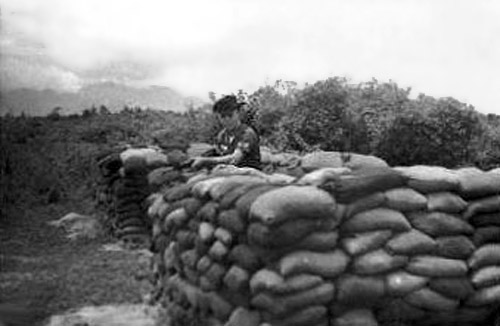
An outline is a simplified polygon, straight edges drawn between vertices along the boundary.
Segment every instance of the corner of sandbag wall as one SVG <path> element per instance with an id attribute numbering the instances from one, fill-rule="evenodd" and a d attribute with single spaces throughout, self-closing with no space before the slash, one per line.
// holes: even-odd
<path id="1" fill-rule="evenodd" d="M 221 169 L 210 174 L 201 173 L 174 187 L 165 188 L 151 196 L 148 212 L 153 224 L 154 271 L 157 279 L 156 298 L 166 306 L 171 325 L 272 325 L 332 325 L 339 326 L 394 325 L 400 323 L 411 325 L 483 325 L 500 305 L 500 176 L 499 170 L 486 172 L 475 169 L 450 170 L 439 167 L 419 166 L 390 168 L 378 161 L 372 164 L 342 160 L 328 163 L 334 155 L 324 154 L 321 161 L 308 162 L 300 177 L 287 177 L 279 173 L 267 174 L 251 169 Z"/>
<path id="2" fill-rule="evenodd" d="M 126 150 L 116 151 L 104 157 L 98 161 L 100 173 L 99 187 L 97 197 L 97 205 L 107 214 L 104 223 L 107 231 L 118 239 L 125 245 L 132 247 L 144 245 L 149 246 L 151 235 L 151 222 L 146 215 L 148 206 L 147 199 L 151 193 L 157 190 L 157 182 L 151 182 L 150 175 L 155 171 L 164 171 L 170 171 L 178 177 L 178 174 L 172 166 L 171 158 L 157 149 L 151 148 L 131 148 Z"/>

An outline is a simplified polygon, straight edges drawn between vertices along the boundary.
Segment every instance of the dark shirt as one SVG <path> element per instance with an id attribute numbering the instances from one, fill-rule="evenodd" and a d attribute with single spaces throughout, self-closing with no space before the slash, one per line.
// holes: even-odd
<path id="1" fill-rule="evenodd" d="M 238 162 L 235 165 L 239 167 L 250 167 L 260 169 L 261 164 L 259 137 L 254 129 L 245 124 L 241 124 L 235 131 L 229 131 L 225 128 L 218 134 L 216 146 L 218 154 L 222 156 L 232 154 L 237 148 L 240 149 L 243 154 L 243 158 Z"/>

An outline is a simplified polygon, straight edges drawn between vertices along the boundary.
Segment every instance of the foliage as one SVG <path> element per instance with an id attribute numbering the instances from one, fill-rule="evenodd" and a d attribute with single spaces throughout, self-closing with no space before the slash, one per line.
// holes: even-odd
<path id="1" fill-rule="evenodd" d="M 438 99 L 420 94 L 416 99 L 410 98 L 410 89 L 401 89 L 395 82 L 382 83 L 376 80 L 358 84 L 350 84 L 347 79 L 335 77 L 299 89 L 296 83 L 278 80 L 274 85 L 266 85 L 249 94 L 240 89 L 235 95 L 248 103 L 245 113 L 249 123 L 253 124 L 261 135 L 261 143 L 275 150 L 307 152 L 318 149 L 355 152 L 376 155 L 386 160 L 392 165 L 428 164 L 452 167 L 474 165 L 487 169 L 500 166 L 500 117 L 492 114 L 486 116 L 479 113 L 471 106 L 450 98 Z M 74 114 L 67 116 L 60 114 L 61 108 L 55 108 L 48 117 L 10 116 L 0 117 L 0 168 L 2 205 L 15 203 L 20 200 L 43 203 L 50 197 L 63 200 L 92 195 L 93 183 L 96 178 L 95 160 L 107 152 L 123 149 L 126 144 L 138 147 L 160 142 L 164 148 L 186 148 L 190 142 L 212 142 L 220 127 L 212 114 L 212 103 L 197 107 L 192 106 L 184 112 L 157 111 L 138 107 L 126 107 L 120 112 L 112 113 L 103 105 L 84 110 L 80 115 Z"/>

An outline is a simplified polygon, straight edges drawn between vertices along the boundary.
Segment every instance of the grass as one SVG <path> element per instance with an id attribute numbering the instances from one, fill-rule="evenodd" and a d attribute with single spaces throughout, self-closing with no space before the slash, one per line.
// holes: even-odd
<path id="1" fill-rule="evenodd" d="M 71 241 L 67 239 L 64 231 L 48 225 L 48 221 L 56 219 L 72 211 L 82 213 L 75 208 L 85 203 L 62 204 L 44 205 L 29 208 L 13 207 L 6 210 L 6 215 L 0 221 L 0 303 L 18 303 L 28 307 L 30 311 L 37 312 L 36 325 L 41 325 L 48 316 L 70 309 L 91 305 L 97 305 L 127 303 L 141 303 L 143 297 L 152 287 L 147 280 L 149 270 L 149 258 L 130 251 L 102 251 L 103 244 L 111 241 L 105 237 L 95 240 L 83 240 Z"/>

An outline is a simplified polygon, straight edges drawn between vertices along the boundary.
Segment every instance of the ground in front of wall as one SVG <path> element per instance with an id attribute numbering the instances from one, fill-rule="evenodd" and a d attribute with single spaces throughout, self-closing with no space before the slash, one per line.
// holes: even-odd
<path id="1" fill-rule="evenodd" d="M 107 238 L 70 240 L 63 229 L 52 226 L 47 223 L 68 213 L 70 209 L 61 205 L 46 205 L 27 209 L 11 208 L 0 221 L 0 324 L 7 324 L 2 318 L 17 318 L 20 312 L 23 317 L 17 322 L 35 326 L 40 325 L 63 326 L 90 325 L 95 326 L 114 325 L 132 325 L 151 326 L 155 315 L 155 309 L 143 305 L 143 299 L 153 288 L 148 278 L 151 272 L 150 265 L 150 257 L 147 250 L 116 250 L 116 246 L 110 245 L 111 239 Z M 73 312 L 68 316 L 67 311 Z"/>

